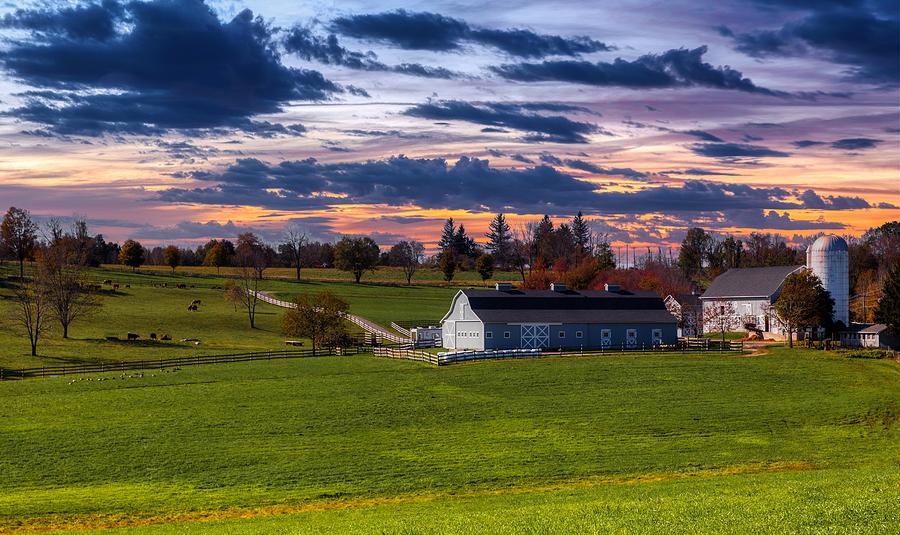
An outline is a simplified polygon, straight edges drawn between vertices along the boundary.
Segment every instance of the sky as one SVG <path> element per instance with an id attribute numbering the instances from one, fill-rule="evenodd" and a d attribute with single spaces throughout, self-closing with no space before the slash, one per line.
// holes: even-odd
<path id="1" fill-rule="evenodd" d="M 676 245 L 692 225 L 723 233 L 774 232 L 798 241 L 816 233 L 856 234 L 900 217 L 900 5 L 897 0 L 593 1 L 304 2 L 300 1 L 103 0 L 95 2 L 8 2 L 0 7 L 0 203 L 28 209 L 38 218 L 82 216 L 109 240 L 190 244 L 252 230 L 276 242 L 287 224 L 298 225 L 316 239 L 331 240 L 350 234 L 370 234 L 384 247 L 402 239 L 418 239 L 433 249 L 445 217 L 452 217 L 480 239 L 494 213 L 505 212 L 514 228 L 548 213 L 558 223 L 581 211 L 617 244 Z"/>

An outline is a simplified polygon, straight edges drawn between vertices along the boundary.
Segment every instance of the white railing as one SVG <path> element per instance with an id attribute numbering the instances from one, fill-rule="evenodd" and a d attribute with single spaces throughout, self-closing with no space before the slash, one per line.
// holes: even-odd
<path id="1" fill-rule="evenodd" d="M 348 313 L 344 315 L 345 319 L 358 326 L 367 332 L 372 334 L 376 337 L 398 343 L 408 343 L 411 339 L 402 337 L 391 332 L 376 324 L 361 317 Z M 296 303 L 280 300 L 270 296 L 264 292 L 256 292 L 257 298 L 267 303 L 284 308 L 296 308 Z"/>

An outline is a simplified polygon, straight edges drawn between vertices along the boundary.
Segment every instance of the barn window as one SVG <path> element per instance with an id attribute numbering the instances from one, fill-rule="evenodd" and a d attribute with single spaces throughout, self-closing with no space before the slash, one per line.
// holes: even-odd
<path id="1" fill-rule="evenodd" d="M 565 338 L 565 331 L 559 331 L 558 336 L 560 338 Z"/>
<path id="2" fill-rule="evenodd" d="M 508 338 L 507 339 L 511 337 L 511 335 L 510 331 L 505 331 L 504 334 L 504 338 Z"/>
<path id="3" fill-rule="evenodd" d="M 583 332 L 581 331 L 576 331 L 575 333 L 575 337 L 578 338 L 583 338 Z"/>
<path id="4" fill-rule="evenodd" d="M 493 337 L 493 333 L 489 331 L 485 332 L 485 338 L 488 339 L 492 339 Z"/>

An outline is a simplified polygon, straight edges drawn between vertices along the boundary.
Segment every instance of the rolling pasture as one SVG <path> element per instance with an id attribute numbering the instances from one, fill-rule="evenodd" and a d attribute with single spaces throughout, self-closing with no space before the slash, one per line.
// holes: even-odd
<path id="1" fill-rule="evenodd" d="M 112 373 L 72 382 L 72 377 L 0 383 L 0 530 L 117 527 L 147 533 L 450 532 L 491 533 L 510 530 L 537 532 L 669 531 L 694 521 L 699 532 L 886 531 L 899 520 L 895 503 L 900 497 L 900 368 L 894 360 L 845 359 L 830 353 L 779 349 L 760 357 L 666 354 L 487 362 L 438 368 L 415 363 L 358 356 L 205 366 L 133 377 Z"/>
<path id="2" fill-rule="evenodd" d="M 257 329 L 249 329 L 246 313 L 225 301 L 222 290 L 227 278 L 198 277 L 154 271 L 91 270 L 90 275 L 97 283 L 110 278 L 120 285 L 114 293 L 110 286 L 104 286 L 101 307 L 93 317 L 73 323 L 68 339 L 63 339 L 57 324 L 52 324 L 39 345 L 39 357 L 33 357 L 21 327 L 9 319 L 13 311 L 12 291 L 9 284 L 3 284 L 3 275 L 12 275 L 11 265 L 7 264 L 0 271 L 0 316 L 7 320 L 0 322 L 0 367 L 23 368 L 95 362 L 112 362 L 208 354 L 259 351 L 285 348 L 281 325 L 283 310 L 263 303 L 258 304 Z M 330 283 L 266 279 L 261 287 L 286 300 L 299 293 L 320 291 L 327 288 L 347 301 L 353 312 L 387 326 L 394 320 L 439 318 L 445 313 L 455 289 L 443 287 L 382 285 L 346 282 Z M 171 341 L 153 341 L 148 338 L 151 332 L 170 335 Z M 196 299 L 202 300 L 198 312 L 188 311 L 186 306 Z M 140 341 L 124 342 L 127 332 L 141 334 Z M 201 344 L 179 343 L 184 338 L 199 338 Z M 108 341 L 108 336 L 118 337 L 123 341 Z M 178 284 L 187 285 L 184 289 L 176 288 Z"/>

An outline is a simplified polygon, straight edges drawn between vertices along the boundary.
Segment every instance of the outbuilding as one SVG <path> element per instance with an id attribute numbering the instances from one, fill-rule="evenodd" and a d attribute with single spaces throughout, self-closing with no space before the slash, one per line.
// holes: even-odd
<path id="1" fill-rule="evenodd" d="M 462 289 L 454 296 L 449 310 L 442 320 L 442 341 L 445 348 L 458 350 L 590 348 L 635 348 L 674 344 L 677 340 L 677 320 L 666 308 L 661 298 L 652 292 L 631 292 L 609 284 L 601 291 L 584 290 L 580 291 L 569 290 L 561 283 L 553 283 L 550 290 L 523 290 L 504 283 L 498 283 L 494 290 L 478 289 Z"/>
<path id="2" fill-rule="evenodd" d="M 842 346 L 850 347 L 880 348 L 885 349 L 900 349 L 900 337 L 891 335 L 888 331 L 888 327 L 884 324 L 861 324 L 853 323 L 850 327 L 840 332 L 840 338 Z"/>

